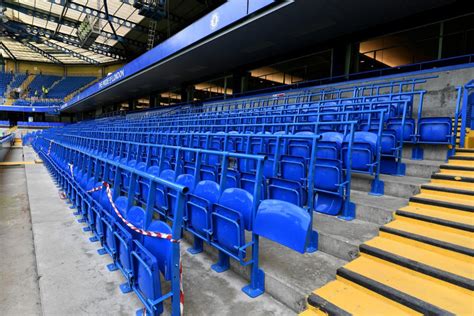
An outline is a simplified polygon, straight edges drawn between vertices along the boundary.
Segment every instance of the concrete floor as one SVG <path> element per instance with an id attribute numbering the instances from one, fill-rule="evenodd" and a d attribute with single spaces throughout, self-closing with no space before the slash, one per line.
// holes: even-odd
<path id="1" fill-rule="evenodd" d="M 82 232 L 83 225 L 78 223 L 71 210 L 59 196 L 58 191 L 43 165 L 28 165 L 24 168 L 6 169 L 0 170 L 0 241 L 1 249 L 6 249 L 9 255 L 0 257 L 0 308 L 2 315 L 84 315 L 89 314 L 112 315 L 133 315 L 142 305 L 134 293 L 122 295 L 117 286 L 125 281 L 119 272 L 108 272 L 105 266 L 112 261 L 108 256 L 97 255 L 98 244 L 88 242 L 89 234 Z M 210 269 L 211 259 L 204 254 L 192 257 L 184 251 L 190 245 L 182 243 L 183 280 L 186 315 L 293 315 L 292 311 L 266 294 L 256 299 L 249 299 L 240 289 L 246 282 L 232 270 L 219 275 Z M 32 160 L 31 148 L 24 148 L 25 160 Z M 10 159 L 21 159 L 21 150 L 16 149 L 19 155 Z M 165 314 L 169 314 L 169 304 L 165 304 Z"/>
<path id="2" fill-rule="evenodd" d="M 2 315 L 41 315 L 41 308 L 40 293 L 38 283 L 38 277 L 30 214 L 26 184 L 25 169 L 21 168 L 2 168 L 0 172 L 0 247 L 1 251 L 0 260 L 0 310 Z M 22 161 L 22 150 L 12 149 L 6 157 L 6 161 Z"/>

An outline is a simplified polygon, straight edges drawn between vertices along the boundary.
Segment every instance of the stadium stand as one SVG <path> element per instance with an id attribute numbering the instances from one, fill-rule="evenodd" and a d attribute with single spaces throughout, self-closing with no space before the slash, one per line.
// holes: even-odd
<path id="1" fill-rule="evenodd" d="M 163 307 L 148 305 L 151 300 L 159 300 L 161 293 L 144 293 L 143 289 L 153 287 L 158 277 L 143 278 L 127 258 L 131 256 L 139 266 L 147 261 L 142 252 L 154 257 L 165 279 L 169 279 L 168 257 L 177 255 L 169 249 L 167 253 L 154 253 L 156 246 L 144 242 L 142 237 L 124 227 L 104 193 L 87 195 L 87 190 L 113 188 L 113 201 L 121 215 L 141 229 L 150 229 L 142 218 L 151 210 L 174 226 L 178 221 L 194 241 L 189 253 L 196 254 L 203 252 L 205 244 L 218 250 L 218 261 L 211 268 L 217 272 L 224 272 L 231 267 L 229 259 L 233 258 L 243 266 L 250 265 L 250 284 L 242 290 L 251 297 L 260 295 L 265 291 L 264 272 L 259 267 L 259 239 L 266 238 L 300 253 L 312 253 L 318 249 L 318 233 L 313 222 L 313 211 L 347 220 L 357 218 L 355 206 L 350 200 L 351 182 L 355 173 L 367 174 L 373 177 L 370 194 L 383 195 L 384 182 L 379 179 L 381 173 L 403 176 L 407 170 L 402 162 L 404 142 L 413 145 L 412 159 L 423 159 L 421 145 L 440 146 L 454 146 L 459 122 L 447 117 L 423 117 L 423 91 L 417 85 L 432 78 L 421 79 L 390 82 L 388 94 L 380 92 L 387 84 L 376 86 L 373 94 L 358 97 L 354 91 L 364 91 L 364 84 L 348 90 L 344 87 L 323 92 L 310 89 L 289 92 L 283 97 L 261 96 L 256 99 L 244 99 L 135 114 L 129 116 L 84 122 L 59 129 L 53 129 L 34 135 L 33 145 L 50 167 L 54 176 L 65 189 L 85 222 L 115 262 L 108 269 L 119 269 L 128 281 L 121 287 L 123 291 L 134 290 L 149 311 Z M 335 303 L 349 299 L 360 286 L 367 286 L 363 278 L 344 268 L 338 269 L 338 277 L 353 283 L 351 288 L 339 279 L 316 291 L 308 300 L 310 308 L 304 314 L 310 314 L 318 308 L 325 312 L 331 312 L 327 299 L 316 293 L 339 287 L 343 293 Z M 381 232 L 416 240 L 407 229 L 416 232 L 425 226 L 414 226 L 416 221 L 446 223 L 414 210 L 411 205 L 396 212 L 397 220 L 381 228 Z M 361 245 L 361 257 L 347 266 L 373 267 L 374 271 L 390 267 L 390 274 L 399 269 L 373 260 L 375 256 L 410 269 L 402 259 L 388 258 L 385 252 L 366 245 L 377 243 L 389 247 L 385 235 Z M 187 192 L 183 213 L 178 212 L 176 196 L 165 184 L 152 186 L 145 175 L 153 175 L 186 188 Z M 410 199 L 414 203 L 420 199 L 446 208 L 444 202 L 432 202 L 429 186 L 422 186 L 422 193 Z M 445 294 L 462 301 L 468 299 L 459 290 Z M 423 312 L 433 309 L 419 304 L 413 299 L 412 309 Z M 459 116 L 462 88 L 457 89 L 458 94 L 455 117 Z M 393 297 L 388 293 L 373 304 L 383 305 Z M 162 232 L 171 232 L 169 225 L 148 223 L 152 227 L 160 227 Z M 446 306 L 450 311 L 467 312 L 466 306 L 452 309 L 456 304 Z M 419 99 L 417 114 L 413 113 L 413 99 Z M 407 256 L 419 246 L 407 245 Z M 111 235 L 121 236 L 119 244 L 114 243 Z M 457 252 L 457 245 L 442 247 Z M 435 247 L 442 244 L 427 242 Z M 252 245 L 251 257 L 247 250 Z M 378 293 L 378 288 L 368 287 Z M 442 273 L 433 276 L 443 278 Z"/>
<path id="2" fill-rule="evenodd" d="M 2 27 L 0 49 L 0 181 L 0 245 L 0 276 L 1 314 L 53 315 L 108 314 L 164 315 L 474 315 L 474 238 L 474 60 L 472 7 L 459 0 L 400 2 L 334 2 L 260 0 L 154 2 L 109 0 L 100 9 L 89 4 L 40 0 L 27 4 L 8 1 L 0 5 Z M 45 16 L 57 27 L 54 32 L 41 23 Z"/>
<path id="3" fill-rule="evenodd" d="M 9 84 L 10 89 L 15 89 L 20 87 L 27 77 L 28 75 L 24 73 L 15 73 L 14 76 L 13 81 Z"/>
<path id="4" fill-rule="evenodd" d="M 35 76 L 35 77 L 29 85 L 28 88 L 28 97 L 40 97 L 44 96 L 43 89 L 42 91 L 43 88 L 50 89 L 52 85 L 56 82 L 61 79 L 61 77 L 52 75 L 44 75 L 40 74 Z"/>
<path id="5" fill-rule="evenodd" d="M 13 73 L 9 72 L 0 72 L 0 96 L 2 96 L 4 97 L 8 86 L 12 80 L 14 76 L 13 77 Z"/>
<path id="6" fill-rule="evenodd" d="M 57 99 L 63 99 L 70 94 L 79 89 L 87 85 L 96 79 L 96 77 L 92 77 L 88 76 L 85 77 L 70 76 L 66 77 L 63 77 L 48 93 L 47 97 Z"/>

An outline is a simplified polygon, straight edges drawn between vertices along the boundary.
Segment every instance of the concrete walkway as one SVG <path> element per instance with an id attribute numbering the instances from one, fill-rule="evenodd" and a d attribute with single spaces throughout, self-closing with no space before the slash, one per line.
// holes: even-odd
<path id="1" fill-rule="evenodd" d="M 110 257 L 97 255 L 98 243 L 89 243 L 90 234 L 82 232 L 83 225 L 78 223 L 71 210 L 59 196 L 58 191 L 44 166 L 39 164 L 10 170 L 23 173 L 23 182 L 14 182 L 8 189 L 0 192 L 2 199 L 7 198 L 21 187 L 25 192 L 19 199 L 24 203 L 27 214 L 29 200 L 33 234 L 31 234 L 31 223 L 27 230 L 29 233 L 24 242 L 29 242 L 29 261 L 22 260 L 25 269 L 30 269 L 31 291 L 24 293 L 24 299 L 32 306 L 26 311 L 27 306 L 14 299 L 25 290 L 25 284 L 16 282 L 24 272 L 11 276 L 7 266 L 18 265 L 16 258 L 12 258 L 10 263 L 1 261 L 0 308 L 2 315 L 90 315 L 134 315 L 136 310 L 143 306 L 133 293 L 123 295 L 117 286 L 125 281 L 120 272 L 109 272 L 105 266 L 112 261 Z M 256 299 L 250 299 L 239 289 L 246 284 L 241 277 L 230 271 L 218 275 L 209 268 L 213 262 L 204 254 L 193 256 L 184 251 L 190 246 L 182 242 L 183 279 L 185 298 L 185 315 L 290 315 L 294 313 L 268 295 L 264 295 Z M 9 241 L 15 250 L 17 244 L 3 228 L 4 211 L 1 207 L 0 246 Z M 30 148 L 24 147 L 24 159 L 31 159 L 34 155 Z M 11 203 L 11 213 L 19 212 L 18 203 Z M 12 292 L 10 300 L 3 299 L 5 289 Z M 169 301 L 165 305 L 165 314 L 169 314 Z M 4 285 L 4 276 L 13 279 Z M 23 306 L 24 311 L 17 310 L 19 306 Z M 13 175 L 9 177 L 20 178 Z"/>
<path id="2" fill-rule="evenodd" d="M 35 253 L 29 208 L 26 184 L 25 169 L 21 167 L 6 167 L 0 169 L 0 296 L 0 310 L 2 315 L 41 315 L 41 307 Z M 5 158 L 6 161 L 22 161 L 22 150 L 15 149 L 9 151 Z"/>

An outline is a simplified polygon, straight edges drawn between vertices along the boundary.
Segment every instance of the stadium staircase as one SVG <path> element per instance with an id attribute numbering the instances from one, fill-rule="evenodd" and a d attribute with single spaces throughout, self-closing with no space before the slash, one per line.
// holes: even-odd
<path id="1" fill-rule="evenodd" d="M 30 84 L 34 79 L 36 76 L 37 75 L 31 74 L 27 76 L 27 77 L 20 86 L 21 90 L 22 91 L 26 91 L 28 88 Z"/>
<path id="2" fill-rule="evenodd" d="M 440 166 L 439 171 L 433 174 L 430 182 L 420 185 L 421 191 L 410 198 L 408 205 L 395 211 L 393 220 L 380 228 L 378 236 L 360 245 L 359 250 L 360 256 L 337 270 L 336 279 L 312 292 L 308 299 L 308 307 L 300 316 L 323 315 L 371 314 L 376 310 L 388 315 L 421 314 L 447 314 L 470 315 L 474 314 L 474 304 L 466 304 L 473 301 L 474 253 L 474 215 L 474 149 L 458 149 L 456 155 Z M 384 203 L 384 198 L 379 202 Z"/>

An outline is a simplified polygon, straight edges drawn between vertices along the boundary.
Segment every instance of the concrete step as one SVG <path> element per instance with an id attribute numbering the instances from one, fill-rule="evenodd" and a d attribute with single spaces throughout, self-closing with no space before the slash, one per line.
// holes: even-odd
<path id="1" fill-rule="evenodd" d="M 365 221 L 380 225 L 384 225 L 392 220 L 394 211 L 408 204 L 408 199 L 386 195 L 382 196 L 372 196 L 363 191 L 351 190 L 351 201 L 356 204 L 356 218 Z"/>
<path id="2" fill-rule="evenodd" d="M 278 301 L 282 303 L 297 313 L 303 311 L 306 306 L 306 297 L 311 291 L 324 285 L 335 278 L 336 270 L 348 262 L 320 251 L 313 253 L 301 254 L 268 240 L 264 238 L 260 238 L 260 267 L 265 273 L 265 291 Z M 247 280 L 249 280 L 250 271 L 249 267 L 244 267 L 234 260 L 231 260 L 230 266 L 231 270 L 235 272 Z M 216 249 L 204 244 L 204 252 L 195 256 L 208 256 L 217 263 L 218 254 Z M 189 233 L 185 232 L 185 240 L 192 240 Z M 247 240 L 250 240 L 250 235 L 247 235 Z"/>
<path id="3" fill-rule="evenodd" d="M 314 218 L 313 227 L 319 234 L 319 243 L 318 248 L 319 250 L 339 258 L 346 260 L 351 260 L 357 257 L 359 245 L 378 234 L 379 225 L 358 219 L 355 219 L 351 221 L 342 220 L 337 217 L 318 213 L 314 213 Z"/>
<path id="4" fill-rule="evenodd" d="M 424 153 L 424 160 L 443 161 L 447 160 L 446 159 L 448 150 L 448 146 L 446 145 L 433 145 L 423 144 L 419 146 L 423 149 Z M 414 146 L 410 144 L 404 144 L 403 149 L 403 158 L 406 159 L 411 159 L 412 155 L 412 150 Z"/>
<path id="5" fill-rule="evenodd" d="M 424 178 L 430 178 L 432 174 L 439 171 L 439 167 L 442 162 L 438 160 L 416 160 L 406 159 L 403 161 L 406 165 L 406 176 L 410 176 Z"/>
<path id="6" fill-rule="evenodd" d="M 385 184 L 385 195 L 386 195 L 404 198 L 408 198 L 419 192 L 420 186 L 429 180 L 425 178 L 407 176 L 397 177 L 398 176 L 381 175 L 380 178 Z M 373 176 L 368 175 L 364 174 L 353 173 L 352 180 L 352 188 L 356 190 L 361 191 L 370 192 Z"/>

